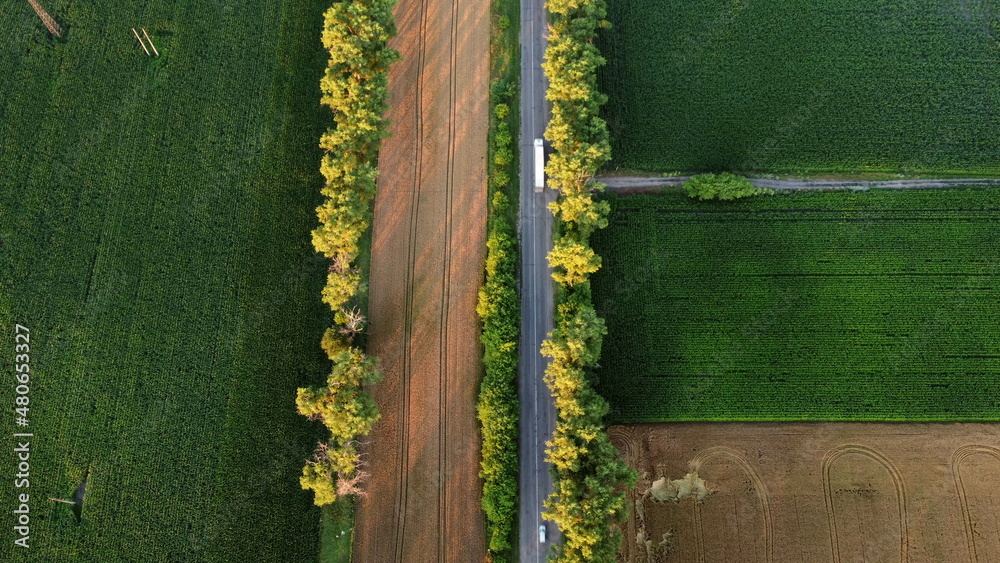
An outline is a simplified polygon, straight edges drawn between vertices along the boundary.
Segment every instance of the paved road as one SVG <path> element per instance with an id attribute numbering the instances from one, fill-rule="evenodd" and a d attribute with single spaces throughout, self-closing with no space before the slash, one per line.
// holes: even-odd
<path id="1" fill-rule="evenodd" d="M 544 460 L 545 441 L 549 439 L 555 429 L 555 408 L 547 388 L 542 379 L 547 360 L 540 355 L 541 342 L 553 326 L 554 307 L 553 281 L 545 258 L 552 246 L 552 216 L 545 206 L 556 197 L 547 187 L 544 194 L 535 194 L 533 186 L 533 139 L 542 137 L 548 118 L 548 107 L 544 96 L 547 85 L 541 66 L 545 44 L 545 13 L 543 0 L 521 0 L 521 90 L 520 187 L 521 291 L 522 315 L 520 349 L 519 396 L 521 404 L 519 456 L 520 460 L 519 561 L 523 563 L 539 563 L 546 560 L 549 545 L 560 540 L 555 524 L 546 521 L 546 544 L 540 544 L 538 535 L 543 502 L 553 490 L 548 464 Z"/>
<path id="2" fill-rule="evenodd" d="M 853 187 L 859 187 L 885 189 L 923 189 L 946 188 L 967 185 L 1000 185 L 1000 179 L 995 178 L 989 179 L 966 178 L 958 179 L 917 179 L 878 181 L 854 180 L 802 179 L 791 178 L 785 179 L 749 178 L 751 182 L 758 187 L 774 189 L 799 190 L 842 189 Z M 636 190 L 679 185 L 689 178 L 689 176 L 679 176 L 675 177 L 600 177 L 596 178 L 611 190 Z"/>

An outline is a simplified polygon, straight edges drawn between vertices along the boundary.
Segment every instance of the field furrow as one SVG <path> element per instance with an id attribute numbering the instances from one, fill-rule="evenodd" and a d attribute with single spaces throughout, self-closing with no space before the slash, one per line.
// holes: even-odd
<path id="1" fill-rule="evenodd" d="M 604 32 L 600 46 L 609 63 L 601 71 L 600 90 L 610 96 L 604 112 L 611 130 L 614 168 L 668 171 L 710 171 L 727 170 L 805 174 L 872 172 L 1000 176 L 1000 146 L 990 140 L 1000 124 L 1000 4 L 994 0 L 961 1 L 913 0 L 878 2 L 867 0 L 777 1 L 725 0 L 667 0 L 653 4 L 636 0 L 609 1 L 610 27 Z"/>
<path id="2" fill-rule="evenodd" d="M 609 331 L 597 376 L 599 390 L 611 403 L 610 419 L 616 422 L 675 420 L 997 420 L 1000 416 L 1000 326 L 994 313 L 1000 301 L 1000 234 L 994 188 L 973 189 L 783 194 L 739 202 L 694 202 L 678 191 L 652 196 L 611 196 L 611 227 L 594 235 L 594 247 L 605 263 L 592 281 L 598 312 L 607 319 Z"/>
<path id="3" fill-rule="evenodd" d="M 252 552 L 260 560 L 304 560 L 316 557 L 319 513 L 296 479 L 317 438 L 315 427 L 294 413 L 295 389 L 319 381 L 328 365 L 317 345 L 328 319 L 319 298 L 324 266 L 309 243 L 321 181 L 317 140 L 328 118 L 317 103 L 322 47 L 317 38 L 324 6 L 295 1 L 262 0 L 240 4 L 175 2 L 77 3 L 55 0 L 41 2 L 66 31 L 61 40 L 51 39 L 27 2 L 3 10 L 4 36 L 11 39 L 0 51 L 0 268 L 0 323 L 7 331 L 15 322 L 31 326 L 33 355 L 30 424 L 34 439 L 31 461 L 31 561 L 240 561 Z M 48 502 L 47 497 L 69 498 L 86 476 L 87 490 L 79 523 L 68 505 Z M 155 39 L 160 57 L 147 57 L 130 30 L 144 26 Z M 6 541 L 0 559 L 14 562 L 17 555 Z M 13 387 L 8 387 L 3 404 L 13 404 Z M 0 466 L 12 474 L 10 456 Z"/>
<path id="4" fill-rule="evenodd" d="M 460 0 L 401 1 L 395 10 L 399 35 L 392 44 L 403 57 L 389 72 L 391 137 L 385 141 L 379 157 L 380 176 L 373 228 L 370 317 L 370 350 L 379 360 L 385 379 L 373 391 L 383 416 L 373 431 L 365 456 L 371 470 L 370 494 L 359 502 L 354 558 L 359 561 L 480 561 L 484 555 L 483 518 L 479 504 L 478 425 L 475 416 L 475 399 L 481 372 L 475 305 L 482 272 L 471 266 L 484 261 L 485 243 L 488 12 Z"/>

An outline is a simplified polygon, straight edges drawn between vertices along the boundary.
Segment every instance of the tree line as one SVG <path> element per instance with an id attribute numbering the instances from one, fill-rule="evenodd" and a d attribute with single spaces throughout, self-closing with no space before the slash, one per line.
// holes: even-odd
<path id="1" fill-rule="evenodd" d="M 560 286 L 554 329 L 543 344 L 542 353 L 552 359 L 544 376 L 556 403 L 557 427 L 546 451 L 553 468 L 556 489 L 546 502 L 544 516 L 559 525 L 564 541 L 554 548 L 556 562 L 614 561 L 622 539 L 618 527 L 626 515 L 624 488 L 634 486 L 637 474 L 625 464 L 610 441 L 602 422 L 609 404 L 593 390 L 589 378 L 600 357 L 605 325 L 593 307 L 589 277 L 601 267 L 601 260 L 590 247 L 589 240 L 594 230 L 607 226 L 609 205 L 593 198 L 604 187 L 592 179 L 597 170 L 610 159 L 611 152 L 607 125 L 600 115 L 600 107 L 608 99 L 598 91 L 596 71 L 605 62 L 594 42 L 599 28 L 608 27 L 605 0 L 548 0 L 547 7 L 552 16 L 543 67 L 549 82 L 547 96 L 553 113 L 545 134 L 554 151 L 546 167 L 549 188 L 559 190 L 559 198 L 549 206 L 557 219 L 557 236 L 548 259 Z"/>
<path id="2" fill-rule="evenodd" d="M 500 559 L 512 549 L 511 539 L 516 521 L 518 502 L 518 436 L 519 404 L 517 394 L 518 344 L 520 317 L 520 302 L 516 287 L 517 263 L 517 242 L 515 232 L 506 215 L 509 202 L 503 192 L 493 193 L 487 246 L 486 281 L 480 290 L 477 311 L 483 323 L 481 340 L 484 345 L 485 374 L 480 389 L 477 410 L 482 432 L 481 463 L 480 475 L 483 479 L 482 505 L 487 519 L 487 547 L 493 558 Z"/>
<path id="3" fill-rule="evenodd" d="M 354 0 L 334 3 L 325 13 L 322 41 L 330 57 L 321 83 L 322 103 L 332 109 L 334 125 L 320 138 L 320 146 L 325 152 L 319 168 L 325 179 L 322 204 L 316 209 L 320 225 L 312 232 L 312 246 L 330 260 L 327 279 L 321 298 L 333 311 L 334 325 L 326 330 L 320 344 L 334 364 L 325 385 L 299 388 L 296 403 L 299 413 L 322 422 L 330 430 L 330 438 L 318 446 L 313 458 L 306 463 L 300 481 L 303 488 L 315 493 L 314 503 L 321 506 L 334 502 L 338 496 L 359 493 L 359 485 L 367 475 L 360 466 L 356 438 L 369 432 L 380 416 L 373 398 L 363 387 L 380 380 L 375 362 L 354 341 L 364 331 L 365 316 L 358 306 L 358 297 L 366 288 L 358 263 L 359 241 L 370 226 L 377 179 L 377 155 L 383 139 L 388 136 L 386 120 L 382 117 L 387 107 L 389 67 L 400 55 L 386 44 L 396 33 L 392 10 L 396 0 Z"/>

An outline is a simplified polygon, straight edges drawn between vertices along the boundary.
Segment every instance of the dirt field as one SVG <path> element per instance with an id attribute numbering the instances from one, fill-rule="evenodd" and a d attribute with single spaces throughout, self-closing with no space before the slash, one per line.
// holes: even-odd
<path id="1" fill-rule="evenodd" d="M 378 357 L 385 380 L 376 386 L 375 396 L 383 416 L 364 448 L 370 471 L 369 496 L 359 501 L 353 558 L 359 562 L 483 561 L 484 553 L 483 515 L 480 508 L 479 435 L 474 406 L 482 367 L 475 304 L 485 253 L 486 155 L 489 10 L 481 3 L 453 0 L 400 0 L 395 12 L 399 35 L 392 44 L 404 57 L 390 71 L 391 133 L 381 152 L 379 190 L 375 206 L 370 303 L 370 351 Z"/>
<path id="2" fill-rule="evenodd" d="M 637 490 L 630 493 L 631 513 L 624 529 L 625 538 L 621 560 L 632 562 L 844 562 L 1000 562 L 1000 424 L 800 423 L 682 423 L 611 427 L 612 440 L 641 475 Z M 695 480 L 693 475 L 680 482 L 689 472 L 696 472 L 711 494 L 700 503 L 684 492 Z M 667 477 L 653 489 L 662 501 L 645 492 L 661 477 Z"/>

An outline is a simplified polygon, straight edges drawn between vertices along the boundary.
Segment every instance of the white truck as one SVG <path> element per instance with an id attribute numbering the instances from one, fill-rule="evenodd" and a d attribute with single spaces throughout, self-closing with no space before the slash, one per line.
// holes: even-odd
<path id="1" fill-rule="evenodd" d="M 540 138 L 534 139 L 534 185 L 535 193 L 540 193 L 543 191 L 545 178 L 544 173 L 545 158 L 544 157 L 544 141 Z"/>

